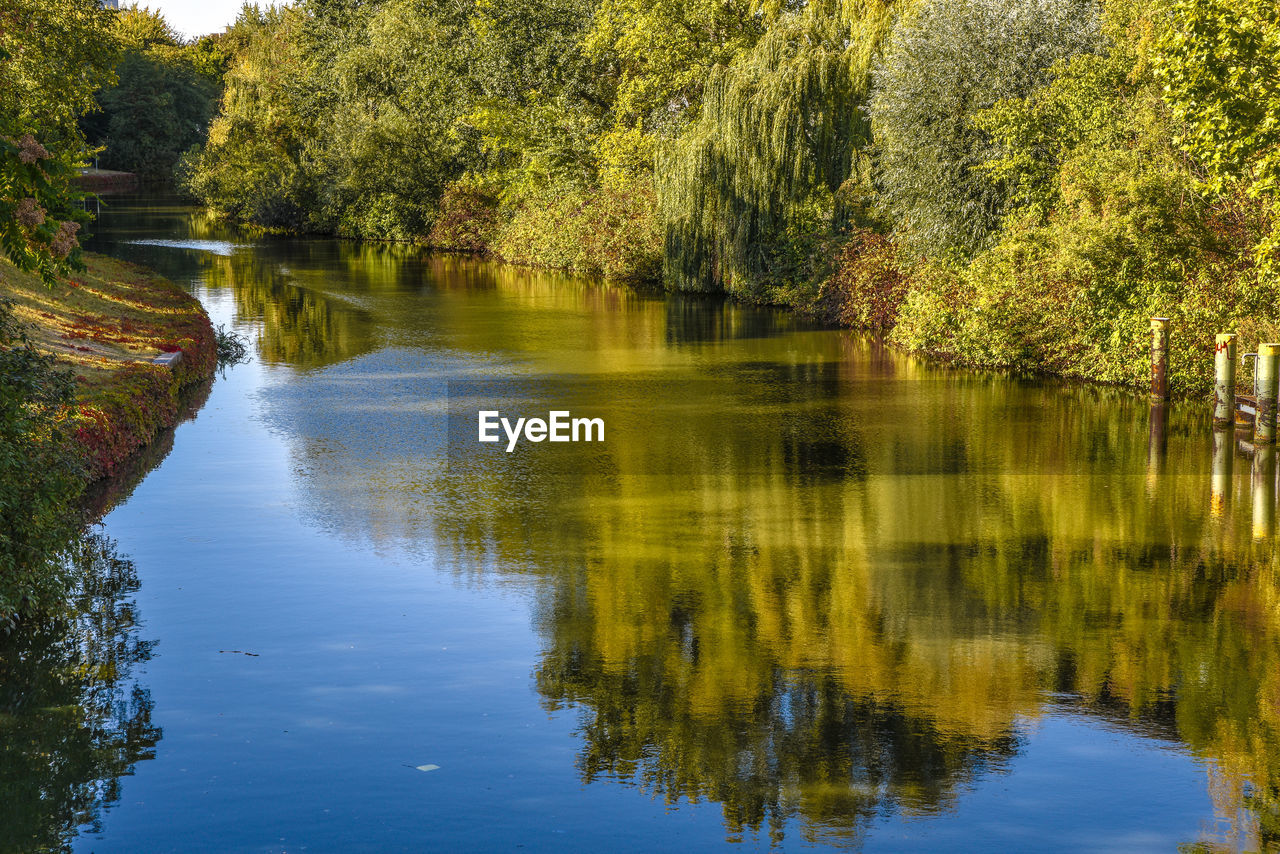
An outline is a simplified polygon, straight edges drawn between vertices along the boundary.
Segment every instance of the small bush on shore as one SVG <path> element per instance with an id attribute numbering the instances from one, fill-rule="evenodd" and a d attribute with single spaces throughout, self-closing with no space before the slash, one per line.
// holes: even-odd
<path id="1" fill-rule="evenodd" d="M 901 305 L 906 296 L 908 278 L 897 262 L 897 249 L 889 238 L 868 230 L 857 230 L 836 255 L 834 273 L 823 286 L 821 295 L 822 313 L 842 325 L 852 328 L 886 333 L 896 325 Z"/>
<path id="2" fill-rule="evenodd" d="M 222 369 L 247 362 L 249 357 L 248 339 L 232 330 L 227 330 L 220 323 L 215 332 L 217 360 L 218 367 Z"/>
<path id="3" fill-rule="evenodd" d="M 492 248 L 504 259 L 514 262 L 630 280 L 655 280 L 660 277 L 662 241 L 652 184 L 646 179 L 613 182 L 597 189 L 545 194 L 524 199 L 517 206 L 514 214 L 498 233 Z"/>

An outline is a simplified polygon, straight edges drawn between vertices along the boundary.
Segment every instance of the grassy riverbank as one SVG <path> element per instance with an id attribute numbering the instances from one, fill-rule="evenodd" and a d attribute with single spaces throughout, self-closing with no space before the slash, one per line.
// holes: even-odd
<path id="1" fill-rule="evenodd" d="M 88 482 L 114 473 L 129 456 L 152 440 L 159 431 L 176 423 L 180 393 L 184 388 L 211 377 L 216 363 L 216 340 L 212 327 L 199 302 L 165 279 L 141 267 L 98 255 L 86 254 L 87 269 L 51 288 L 8 264 L 0 265 L 0 294 L 13 301 L 13 313 L 38 351 L 54 356 L 58 365 L 73 372 L 76 378 L 75 437 L 85 452 L 85 476 Z M 181 350 L 182 357 L 172 368 L 150 364 L 154 356 Z"/>

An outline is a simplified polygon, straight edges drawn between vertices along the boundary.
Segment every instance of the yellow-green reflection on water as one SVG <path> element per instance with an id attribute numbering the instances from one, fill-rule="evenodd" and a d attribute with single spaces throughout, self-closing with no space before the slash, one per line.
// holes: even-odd
<path id="1" fill-rule="evenodd" d="M 1182 743 L 1205 762 L 1206 786 L 1227 826 L 1217 843 L 1249 849 L 1280 846 L 1280 602 L 1275 545 L 1276 458 L 1210 432 L 1207 407 L 1191 403 L 1160 412 L 1128 393 L 952 371 L 789 316 L 732 304 L 668 296 L 408 249 L 315 241 L 266 242 L 253 248 L 146 259 L 192 277 L 205 295 L 229 294 L 264 363 L 281 369 L 260 393 L 263 418 L 288 441 L 304 516 L 347 541 L 430 559 L 471 583 L 531 582 L 542 649 L 532 674 L 546 709 L 581 709 L 577 763 L 581 780 L 626 779 L 666 798 L 719 801 L 731 839 L 749 829 L 779 835 L 793 818 L 817 841 L 856 842 L 887 803 L 910 817 L 952 810 L 968 780 L 1018 757 L 1026 729 L 1050 713 L 1099 719 L 1162 746 Z M 452 383 L 515 379 L 607 417 L 606 445 L 530 448 L 510 456 L 449 443 L 444 424 Z"/>

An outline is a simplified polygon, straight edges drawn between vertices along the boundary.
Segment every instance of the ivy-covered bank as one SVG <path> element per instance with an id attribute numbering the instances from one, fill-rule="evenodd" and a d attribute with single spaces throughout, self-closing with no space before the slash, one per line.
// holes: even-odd
<path id="1" fill-rule="evenodd" d="M 217 362 L 217 338 L 200 303 L 167 280 L 141 267 L 96 255 L 84 254 L 85 268 L 52 284 L 0 260 L 0 627 L 20 613 L 57 604 L 63 591 L 58 555 L 83 524 L 81 499 L 88 484 L 115 473 L 136 452 L 177 421 L 185 389 L 211 379 Z M 183 354 L 172 368 L 151 363 L 157 355 L 175 352 Z"/>

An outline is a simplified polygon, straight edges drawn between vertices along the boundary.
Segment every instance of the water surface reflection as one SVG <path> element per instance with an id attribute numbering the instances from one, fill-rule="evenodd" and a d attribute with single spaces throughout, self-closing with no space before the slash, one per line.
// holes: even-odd
<path id="1" fill-rule="evenodd" d="M 134 565 L 116 552 L 115 543 L 99 532 L 85 533 L 70 549 L 64 565 L 73 589 L 65 608 L 42 619 L 21 622 L 11 634 L 0 633 L 0 852 L 61 851 L 78 832 L 101 830 L 105 812 L 121 799 L 121 777 L 132 774 L 136 763 L 152 758 L 163 732 L 152 720 L 153 703 L 148 692 L 135 673 L 151 656 L 153 642 L 141 639 L 138 616 L 132 597 L 139 585 Z"/>
<path id="2" fill-rule="evenodd" d="M 974 843 L 999 823 L 964 811 L 986 779 L 1049 780 L 1066 803 L 1086 785 L 1086 758 L 1115 776 L 1114 815 L 1089 822 L 1051 806 L 1026 827 L 1011 813 L 1004 828 L 1079 850 L 1130 839 L 1129 849 L 1188 842 L 1271 850 L 1280 846 L 1280 592 L 1274 543 L 1276 465 L 1271 451 L 1244 451 L 1193 405 L 1153 409 L 1128 393 L 945 370 L 786 315 L 717 301 L 672 297 L 405 249 L 319 241 L 260 241 L 217 251 L 131 243 L 137 257 L 189 282 L 209 300 L 231 297 L 238 325 L 255 332 L 264 378 L 251 392 L 254 417 L 284 444 L 298 519 L 352 549 L 452 572 L 462 585 L 526 590 L 540 649 L 528 666 L 543 709 L 575 718 L 576 773 L 582 783 L 624 782 L 670 803 L 717 802 L 728 838 L 872 848 L 927 831 Z M 449 441 L 450 388 L 518 381 L 575 410 L 605 416 L 606 444 L 492 454 Z M 1162 790 L 1120 791 L 1126 768 L 1170 754 L 1195 765 L 1206 801 L 1200 831 L 1170 830 L 1189 809 Z M 105 237 L 227 240 L 217 227 L 178 210 L 155 208 L 105 229 Z M 1072 749 L 1052 761 L 1035 739 L 1068 728 Z"/>

